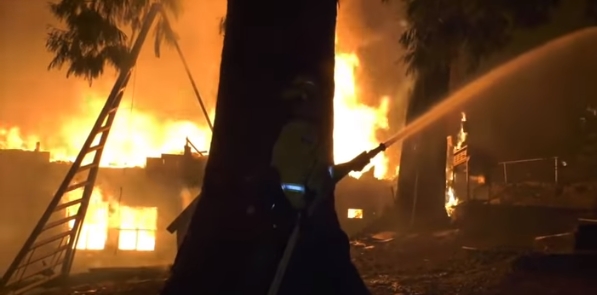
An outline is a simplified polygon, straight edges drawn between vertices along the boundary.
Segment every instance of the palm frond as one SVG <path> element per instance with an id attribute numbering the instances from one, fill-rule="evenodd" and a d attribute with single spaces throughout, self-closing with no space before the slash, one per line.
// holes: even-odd
<path id="1" fill-rule="evenodd" d="M 174 45 L 178 41 L 179 37 L 177 33 L 173 30 L 168 22 L 164 19 L 160 19 L 157 24 L 154 33 L 155 38 L 154 41 L 154 47 L 155 55 L 159 58 L 161 54 L 161 46 L 164 42 L 167 45 Z"/>
<path id="2" fill-rule="evenodd" d="M 49 4 L 50 12 L 64 25 L 64 29 L 49 27 L 46 42 L 46 48 L 55 55 L 47 68 L 52 69 L 59 69 L 68 64 L 67 76 L 82 77 L 90 82 L 100 76 L 104 72 L 106 64 L 120 71 L 129 61 L 129 52 L 132 39 L 141 27 L 144 18 L 154 1 L 150 0 L 93 0 L 89 1 L 73 0 L 63 0 Z M 166 28 L 163 21 L 156 26 L 156 44 L 163 42 L 171 43 L 177 37 L 170 27 Z M 166 12 L 175 18 L 181 14 L 182 10 L 181 0 L 159 0 Z M 131 32 L 133 36 L 127 36 L 124 32 Z M 159 55 L 159 49 L 155 52 Z"/>

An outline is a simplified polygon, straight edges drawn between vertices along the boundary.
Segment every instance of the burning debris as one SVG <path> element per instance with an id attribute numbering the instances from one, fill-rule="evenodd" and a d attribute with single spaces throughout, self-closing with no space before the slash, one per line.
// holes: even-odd
<path id="1" fill-rule="evenodd" d="M 468 133 L 465 129 L 467 120 L 465 112 L 461 112 L 461 122 L 459 131 L 457 135 L 457 140 L 455 144 L 453 144 L 451 135 L 447 137 L 448 144 L 447 144 L 446 183 L 446 187 L 445 206 L 448 216 L 452 215 L 455 207 L 459 204 L 459 199 L 454 190 L 455 185 L 456 173 L 455 168 L 458 166 L 463 164 L 468 166 L 469 157 L 466 153 L 466 146 L 465 144 L 467 139 Z M 465 178 L 469 177 L 467 172 Z"/>

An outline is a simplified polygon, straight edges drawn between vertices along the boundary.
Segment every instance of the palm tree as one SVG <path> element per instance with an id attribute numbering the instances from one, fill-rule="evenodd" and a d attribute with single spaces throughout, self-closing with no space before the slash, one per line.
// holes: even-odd
<path id="1" fill-rule="evenodd" d="M 81 77 L 90 82 L 102 75 L 107 65 L 117 70 L 123 69 L 130 62 L 128 56 L 132 41 L 140 28 L 143 16 L 146 15 L 154 1 L 146 0 L 62 0 L 56 3 L 49 3 L 50 11 L 66 28 L 49 27 L 46 43 L 46 48 L 55 55 L 49 65 L 49 69 L 67 67 L 66 76 Z M 161 18 L 155 30 L 155 54 L 159 56 L 160 44 L 164 41 L 172 41 L 175 35 Z M 182 13 L 181 0 L 159 0 L 164 10 L 175 17 Z"/>
<path id="2" fill-rule="evenodd" d="M 551 9 L 559 4 L 559 0 L 496 1 L 486 0 L 407 0 L 406 5 L 406 15 L 410 28 L 401 36 L 401 42 L 407 50 L 405 57 L 409 70 L 416 78 L 407 114 L 407 122 L 419 116 L 448 94 L 451 70 L 454 61 L 460 58 L 466 58 L 469 70 L 474 70 L 481 60 L 496 52 L 508 44 L 514 31 L 518 29 L 538 26 L 549 21 Z M 415 192 L 418 197 L 415 215 L 427 221 L 438 219 L 445 215 L 444 209 L 446 136 L 449 132 L 445 128 L 450 124 L 437 124 L 428 128 L 416 136 L 406 140 L 403 145 L 398 196 L 397 201 L 402 215 L 407 221 L 411 216 Z"/>

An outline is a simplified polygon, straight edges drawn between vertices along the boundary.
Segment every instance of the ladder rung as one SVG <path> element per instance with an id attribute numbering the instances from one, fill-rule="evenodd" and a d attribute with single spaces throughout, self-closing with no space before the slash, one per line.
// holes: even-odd
<path id="1" fill-rule="evenodd" d="M 72 185 L 68 187 L 67 188 L 65 192 L 69 192 L 85 186 L 90 182 L 87 180 Z"/>
<path id="2" fill-rule="evenodd" d="M 52 264 L 51 267 L 53 268 L 64 263 L 66 259 L 64 257 L 62 258 L 61 258 Z"/>
<path id="3" fill-rule="evenodd" d="M 77 217 L 76 213 L 75 215 L 72 215 L 53 222 L 47 223 L 43 230 L 46 230 L 57 226 L 63 224 L 76 218 L 78 218 Z"/>
<path id="4" fill-rule="evenodd" d="M 57 240 L 65 237 L 71 234 L 71 231 L 68 231 L 64 232 L 54 236 L 48 238 L 37 242 L 38 243 L 34 243 L 30 248 L 30 252 L 31 251 L 44 245 L 48 244 Z"/>
<path id="5" fill-rule="evenodd" d="M 35 287 L 43 284 L 60 275 L 60 273 L 55 272 L 53 269 L 57 264 L 53 266 L 46 267 L 36 272 L 30 274 L 26 276 L 20 278 L 19 281 L 22 282 L 32 278 L 36 276 L 40 275 L 44 276 L 35 282 L 30 284 L 28 284 L 24 287 L 11 293 L 12 294 L 22 294 L 27 291 L 30 290 Z M 44 272 L 49 272 L 47 271 L 52 271 L 52 275 L 45 275 Z"/>
<path id="6" fill-rule="evenodd" d="M 89 153 L 99 150 L 103 148 L 103 145 L 98 144 L 98 145 L 91 147 L 87 150 L 87 153 Z"/>
<path id="7" fill-rule="evenodd" d="M 66 208 L 74 205 L 79 204 L 82 202 L 82 198 L 80 198 L 64 203 L 60 204 L 55 207 L 54 212 L 56 212 Z"/>
<path id="8" fill-rule="evenodd" d="M 34 282 L 30 284 L 28 284 L 24 287 L 20 289 L 14 291 L 8 294 L 10 294 L 17 295 L 22 294 L 28 291 L 46 283 L 59 276 L 60 274 L 58 273 L 51 276 L 45 276 L 45 277 Z M 39 272 L 34 274 L 35 275 L 41 274 L 41 273 L 46 270 L 43 270 Z M 21 278 L 20 282 L 24 281 Z"/>
<path id="9" fill-rule="evenodd" d="M 118 107 L 116 107 L 111 109 L 108 111 L 108 115 L 109 114 L 116 112 L 118 109 Z"/>
<path id="10" fill-rule="evenodd" d="M 17 269 L 20 269 L 41 261 L 45 259 L 53 256 L 60 253 L 61 252 L 67 250 L 69 246 L 68 244 L 67 244 L 60 247 L 55 251 L 48 254 L 45 254 L 34 259 L 29 261 L 28 263 L 20 265 Z"/>
<path id="11" fill-rule="evenodd" d="M 97 166 L 99 166 L 94 163 L 92 163 L 79 167 L 79 170 L 78 168 L 77 173 L 92 169 L 93 168 Z"/>
<path id="12" fill-rule="evenodd" d="M 102 133 L 109 130 L 111 127 L 111 125 L 106 125 L 108 126 L 103 126 L 98 129 L 97 132 L 98 133 Z"/>

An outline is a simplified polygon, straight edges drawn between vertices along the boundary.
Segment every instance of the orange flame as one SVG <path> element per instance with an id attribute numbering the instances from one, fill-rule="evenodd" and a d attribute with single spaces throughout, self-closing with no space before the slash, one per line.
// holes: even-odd
<path id="1" fill-rule="evenodd" d="M 157 224 L 157 207 L 131 207 L 118 204 L 112 197 L 105 194 L 100 187 L 95 187 L 90 200 L 84 223 L 81 229 L 77 242 L 76 248 L 82 250 L 102 250 L 106 247 L 109 233 L 111 229 L 116 230 L 118 234 L 118 242 L 116 246 L 119 250 L 146 251 L 155 251 Z M 82 188 L 69 193 L 67 196 L 68 201 L 80 198 L 82 194 Z M 80 205 L 75 205 L 66 208 L 66 217 L 76 215 Z M 74 219 L 67 224 L 71 230 L 74 225 Z"/>
<path id="2" fill-rule="evenodd" d="M 362 152 L 376 147 L 382 140 L 375 135 L 380 130 L 385 130 L 389 128 L 387 116 L 389 107 L 389 98 L 383 98 L 381 104 L 376 107 L 369 106 L 359 101 L 358 87 L 354 73 L 359 66 L 359 60 L 356 54 L 336 53 L 335 77 L 334 118 L 334 159 L 336 163 L 347 162 Z M 375 178 L 388 178 L 394 176 L 388 166 L 388 157 L 384 154 L 378 154 L 364 171 L 373 166 Z M 350 175 L 358 179 L 362 173 L 354 173 Z"/>
<path id="3" fill-rule="evenodd" d="M 163 153 L 181 153 L 187 136 L 199 150 L 208 150 L 211 139 L 211 132 L 206 124 L 183 120 L 161 119 L 153 112 L 129 109 L 124 101 L 115 119 L 103 153 L 100 165 L 104 167 L 143 167 L 147 157 L 158 157 Z M 350 160 L 357 155 L 378 145 L 381 139 L 376 136 L 378 131 L 389 129 L 387 117 L 390 99 L 384 96 L 378 106 L 371 106 L 359 101 L 359 90 L 355 72 L 360 66 L 358 56 L 353 53 L 338 53 L 336 57 L 335 81 L 336 85 L 334 101 L 335 114 L 334 145 L 335 161 L 339 163 Z M 105 102 L 106 93 L 87 92 L 84 96 L 86 102 L 80 113 L 70 114 L 56 130 L 39 130 L 39 134 L 44 134 L 45 142 L 41 141 L 41 149 L 51 152 L 51 161 L 72 161 L 76 158 Z M 0 123 L 0 149 L 12 148 L 33 150 L 42 136 L 22 133 L 18 127 L 2 128 Z M 389 178 L 394 176 L 395 169 L 388 167 L 388 158 L 383 153 L 372 159 L 372 163 L 367 169 L 373 166 L 375 178 Z M 352 177 L 360 177 L 361 173 L 352 173 Z M 210 116 L 214 118 L 214 109 Z"/>

